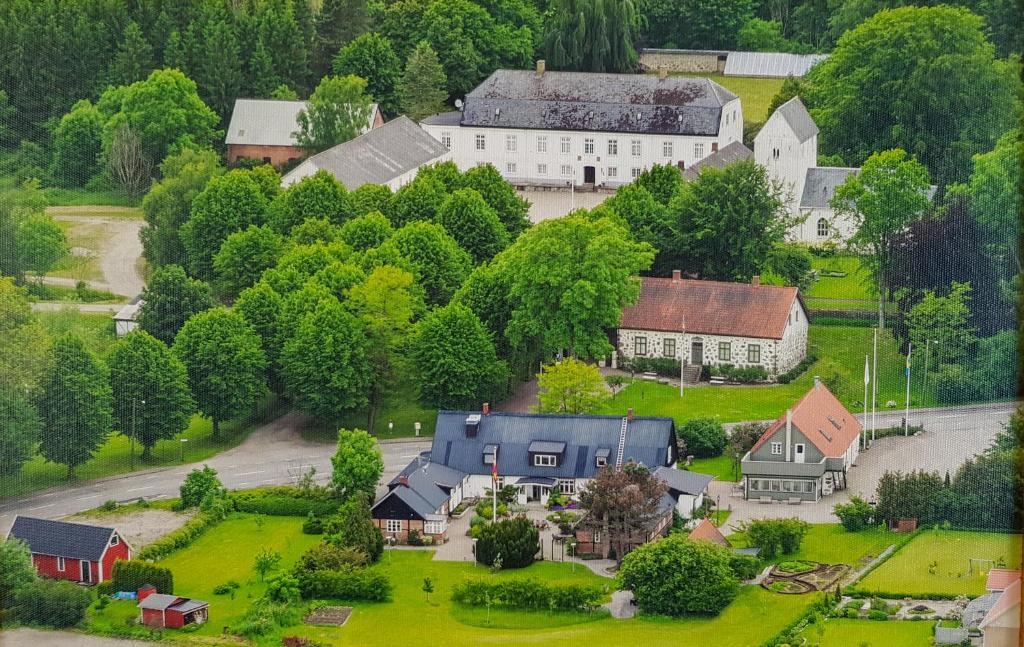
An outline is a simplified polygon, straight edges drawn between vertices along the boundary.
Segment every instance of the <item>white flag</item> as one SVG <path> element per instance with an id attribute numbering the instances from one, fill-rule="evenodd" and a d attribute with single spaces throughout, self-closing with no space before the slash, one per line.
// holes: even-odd
<path id="1" fill-rule="evenodd" d="M 864 381 L 865 386 L 870 383 L 870 377 L 869 366 L 868 355 L 866 355 L 865 358 Z"/>

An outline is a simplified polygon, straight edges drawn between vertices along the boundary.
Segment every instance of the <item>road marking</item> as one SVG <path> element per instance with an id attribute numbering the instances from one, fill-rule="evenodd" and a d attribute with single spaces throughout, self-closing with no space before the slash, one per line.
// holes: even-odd
<path id="1" fill-rule="evenodd" d="M 251 483 L 247 481 L 245 482 L 241 482 L 236 485 L 240 487 L 242 486 L 246 486 L 250 484 Z"/>
<path id="2" fill-rule="evenodd" d="M 52 507 L 56 504 L 49 504 L 32 508 L 29 508 L 28 511 L 32 511 L 50 507 Z"/>
<path id="3" fill-rule="evenodd" d="M 261 470 L 258 470 L 254 471 L 236 474 L 235 476 L 244 476 L 248 475 L 259 474 Z"/>
<path id="4" fill-rule="evenodd" d="M 149 489 L 151 489 L 155 486 L 143 486 L 143 487 L 128 489 L 124 491 L 127 492 L 131 492 L 144 490 Z"/>
<path id="5" fill-rule="evenodd" d="M 100 497 L 102 495 L 96 494 L 92 494 L 94 495 L 88 495 L 76 498 L 75 500 L 77 501 L 87 499 Z"/>

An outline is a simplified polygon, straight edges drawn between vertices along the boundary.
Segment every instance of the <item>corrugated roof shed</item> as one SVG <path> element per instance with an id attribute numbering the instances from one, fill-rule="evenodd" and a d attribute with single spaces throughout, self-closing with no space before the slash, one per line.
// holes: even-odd
<path id="1" fill-rule="evenodd" d="M 299 113 L 306 108 L 306 101 L 294 101 L 263 99 L 236 99 L 227 131 L 225 144 L 233 145 L 296 146 L 297 118 Z M 372 104 L 366 130 L 371 129 L 378 109 L 377 104 Z"/>
<path id="2" fill-rule="evenodd" d="M 21 516 L 15 519 L 7 538 L 18 539 L 26 543 L 32 553 L 53 556 L 94 561 L 101 558 L 115 531 L 114 528 Z"/>
<path id="3" fill-rule="evenodd" d="M 370 130 L 351 140 L 333 147 L 309 158 L 282 178 L 282 185 L 287 186 L 320 170 L 328 170 L 350 191 L 366 184 L 385 184 L 406 173 L 446 156 L 449 152 L 446 147 L 407 117 L 402 116 L 375 129 Z"/>
<path id="4" fill-rule="evenodd" d="M 498 70 L 466 96 L 460 125 L 469 126 L 566 130 L 625 132 L 706 136 L 717 136 L 723 106 L 738 97 L 710 79 L 673 76 L 662 78 L 653 75 L 564 72 L 546 72 L 542 74 L 524 70 Z"/>
<path id="5" fill-rule="evenodd" d="M 806 55 L 785 53 L 753 52 L 730 52 L 726 60 L 724 75 L 729 76 L 745 76 L 779 78 L 784 78 L 789 76 L 800 77 L 804 76 L 815 65 L 829 56 L 820 54 L 810 54 Z"/>

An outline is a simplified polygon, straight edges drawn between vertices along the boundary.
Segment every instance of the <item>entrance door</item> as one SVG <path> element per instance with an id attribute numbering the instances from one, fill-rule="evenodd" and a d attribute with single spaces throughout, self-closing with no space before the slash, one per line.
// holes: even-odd
<path id="1" fill-rule="evenodd" d="M 805 463 L 805 444 L 797 443 L 794 448 L 794 463 Z"/>
<path id="2" fill-rule="evenodd" d="M 692 341 L 690 363 L 696 365 L 703 365 L 703 361 L 704 357 L 703 352 L 703 341 Z"/>
<path id="3" fill-rule="evenodd" d="M 81 577 L 80 581 L 87 583 L 91 582 L 91 562 L 85 561 L 80 561 Z"/>
<path id="4" fill-rule="evenodd" d="M 596 171 L 594 166 L 584 166 L 584 184 L 594 184 L 596 179 Z"/>

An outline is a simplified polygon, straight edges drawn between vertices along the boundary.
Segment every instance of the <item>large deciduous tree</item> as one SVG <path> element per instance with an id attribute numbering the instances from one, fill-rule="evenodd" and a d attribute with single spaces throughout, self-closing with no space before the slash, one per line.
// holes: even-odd
<path id="1" fill-rule="evenodd" d="M 526 230 L 502 256 L 510 276 L 510 294 L 516 306 L 505 333 L 513 347 L 531 338 L 541 338 L 545 350 L 552 353 L 563 350 L 580 357 L 601 356 L 612 350 L 605 330 L 617 326 L 623 308 L 635 301 L 640 292 L 636 273 L 648 269 L 653 259 L 653 249 L 647 244 L 634 241 L 625 227 L 609 218 L 593 218 L 584 213 L 576 213 L 559 219 L 547 221 Z"/>
<path id="2" fill-rule="evenodd" d="M 175 336 L 187 320 L 195 314 L 213 307 L 214 303 L 210 287 L 204 282 L 188 277 L 184 270 L 176 265 L 166 265 L 156 270 L 140 298 L 141 305 L 137 317 L 140 328 L 166 344 L 173 343 Z"/>
<path id="3" fill-rule="evenodd" d="M 247 229 L 229 234 L 213 258 L 213 267 L 216 285 L 220 294 L 233 298 L 246 288 L 251 286 L 258 281 L 263 271 L 274 266 L 281 255 L 285 244 L 284 239 L 269 227 L 250 225 Z"/>
<path id="4" fill-rule="evenodd" d="M 498 217 L 497 212 L 486 203 L 479 193 L 472 189 L 460 189 L 451 194 L 442 204 L 436 216 L 436 222 L 444 227 L 460 246 L 471 254 L 475 263 L 479 264 L 490 259 L 509 244 L 508 232 Z"/>
<path id="5" fill-rule="evenodd" d="M 68 479 L 73 477 L 75 468 L 88 460 L 106 439 L 113 425 L 112 406 L 112 395 L 105 366 L 91 354 L 80 339 L 72 336 L 65 336 L 55 340 L 42 380 L 42 391 L 36 404 L 43 421 L 40 452 L 48 460 L 68 466 Z"/>
<path id="6" fill-rule="evenodd" d="M 991 253 L 999 262 L 997 266 L 1004 275 L 1019 273 L 1023 270 L 1017 245 L 1020 230 L 1021 196 L 1021 167 L 1023 152 L 1020 130 L 1014 130 L 1001 137 L 993 151 L 976 155 L 973 159 L 973 169 L 967 189 L 971 199 L 971 210 L 982 228 Z"/>
<path id="7" fill-rule="evenodd" d="M 367 0 L 324 0 L 315 20 L 315 33 L 313 49 L 313 71 L 317 77 L 321 77 L 329 72 L 333 57 L 341 48 L 365 31 L 370 23 Z"/>
<path id="8" fill-rule="evenodd" d="M 419 42 L 409 55 L 398 88 L 398 94 L 404 113 L 415 121 L 421 121 L 424 117 L 443 111 L 448 94 L 446 89 L 447 77 L 436 53 L 427 42 Z"/>
<path id="9" fill-rule="evenodd" d="M 340 234 L 342 240 L 356 251 L 364 251 L 378 246 L 384 243 L 394 232 L 392 225 L 384 215 L 378 211 L 374 211 L 350 220 L 343 225 Z"/>
<path id="10" fill-rule="evenodd" d="M 621 467 L 609 466 L 601 469 L 580 493 L 580 504 L 587 512 L 589 526 L 606 537 L 609 551 L 614 551 L 615 558 L 620 562 L 636 541 L 636 535 L 645 536 L 659 517 L 665 513 L 661 508 L 661 499 L 667 490 L 667 485 L 644 466 L 633 463 L 627 463 Z"/>
<path id="11" fill-rule="evenodd" d="M 98 172 L 104 120 L 98 109 L 86 98 L 75 103 L 70 111 L 61 118 L 53 134 L 53 149 L 52 174 L 57 181 L 66 186 L 82 186 Z"/>
<path id="12" fill-rule="evenodd" d="M 51 270 L 69 251 L 65 233 L 52 217 L 43 212 L 36 212 L 25 215 L 18 224 L 16 234 L 16 242 L 23 270 L 30 270 L 41 276 Z"/>
<path id="13" fill-rule="evenodd" d="M 537 411 L 543 413 L 584 414 L 594 413 L 609 396 L 605 383 L 597 367 L 570 357 L 558 362 L 546 365 L 537 376 L 539 389 Z"/>
<path id="14" fill-rule="evenodd" d="M 447 303 L 469 273 L 472 266 L 472 258 L 440 225 L 426 222 L 413 222 L 398 230 L 376 250 L 387 265 L 392 253 L 406 260 L 415 278 L 426 294 L 426 300 L 429 305 L 442 305 Z"/>
<path id="15" fill-rule="evenodd" d="M 969 305 L 971 285 L 963 283 L 953 283 L 948 289 L 946 294 L 941 296 L 931 291 L 926 291 L 922 299 L 912 307 L 906 316 L 908 338 L 914 350 L 923 355 L 926 349 L 926 344 L 930 341 L 930 354 L 936 366 L 945 363 L 958 363 L 971 354 L 977 341 L 976 330 L 969 325 L 970 313 Z"/>
<path id="16" fill-rule="evenodd" d="M 400 61 L 388 39 L 375 33 L 364 33 L 346 45 L 338 52 L 333 61 L 333 73 L 339 76 L 353 75 L 367 80 L 366 93 L 377 102 L 385 113 L 393 115 L 399 111 L 397 88 L 402 70 Z"/>
<path id="17" fill-rule="evenodd" d="M 12 278 L 0 276 L 0 386 L 24 394 L 35 394 L 40 386 L 40 379 L 46 365 L 45 360 L 50 348 L 50 339 L 46 329 L 40 324 L 32 313 L 25 289 L 15 285 Z"/>
<path id="18" fill-rule="evenodd" d="M 268 220 L 271 227 L 281 234 L 288 235 L 294 227 L 311 218 L 324 218 L 335 224 L 341 224 L 353 215 L 353 207 L 347 190 L 332 174 L 321 169 L 314 174 L 289 187 L 274 198 L 268 210 Z"/>
<path id="19" fill-rule="evenodd" d="M 591 72 L 633 72 L 637 62 L 637 55 L 634 44 L 637 39 L 641 20 L 635 3 L 631 0 L 555 0 L 552 5 L 544 36 L 544 51 L 546 59 L 555 69 Z"/>
<path id="20" fill-rule="evenodd" d="M 337 449 L 331 460 L 332 464 L 332 473 L 331 486 L 339 496 L 349 499 L 361 497 L 365 500 L 372 499 L 384 468 L 382 455 L 375 438 L 362 429 L 340 429 L 338 433 Z"/>
<path id="21" fill-rule="evenodd" d="M 367 86 L 366 80 L 349 74 L 348 76 L 329 76 L 324 78 L 307 101 L 307 107 L 299 113 L 297 120 L 298 128 L 296 139 L 300 146 L 314 152 L 319 152 L 354 138 L 367 128 L 371 110 L 371 101 L 365 94 Z"/>
<path id="22" fill-rule="evenodd" d="M 739 30 L 754 16 L 756 4 L 755 0 L 718 0 L 712 3 L 701 0 L 667 0 L 663 2 L 651 3 L 644 13 L 646 17 L 645 36 L 656 47 L 683 48 L 707 48 L 726 49 L 734 47 Z"/>
<path id="23" fill-rule="evenodd" d="M 528 214 L 530 203 L 518 195 L 512 185 L 502 177 L 499 171 L 491 164 L 485 164 L 468 170 L 457 183 L 459 187 L 472 189 L 478 192 L 487 204 L 497 211 L 498 217 L 505 226 L 513 239 L 530 226 Z M 446 168 L 438 164 L 438 168 Z"/>
<path id="24" fill-rule="evenodd" d="M 173 351 L 186 367 L 189 384 L 199 411 L 212 420 L 214 438 L 220 438 L 220 422 L 241 416 L 251 411 L 265 391 L 266 358 L 258 335 L 240 314 L 221 308 L 216 308 L 196 314 L 188 320 L 175 338 Z"/>
<path id="25" fill-rule="evenodd" d="M 42 429 L 42 423 L 39 415 L 29 398 L 15 388 L 0 384 L 0 475 L 13 476 L 18 474 L 23 464 L 32 457 L 39 442 Z"/>
<path id="26" fill-rule="evenodd" d="M 134 331 L 116 343 L 108 360 L 113 401 L 113 412 L 117 428 L 123 434 L 139 442 L 143 447 L 142 456 L 145 460 L 158 440 L 172 438 L 187 429 L 195 406 L 189 388 L 186 369 L 165 344 L 143 331 Z"/>

